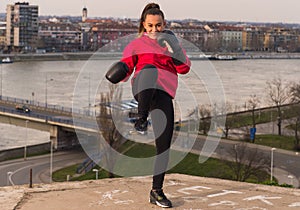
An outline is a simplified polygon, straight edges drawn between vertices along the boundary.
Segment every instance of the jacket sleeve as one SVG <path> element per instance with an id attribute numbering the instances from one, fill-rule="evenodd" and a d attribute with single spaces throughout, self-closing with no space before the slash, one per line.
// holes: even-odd
<path id="1" fill-rule="evenodd" d="M 123 81 L 126 82 L 129 78 L 131 74 L 132 74 L 137 63 L 137 56 L 134 52 L 132 44 L 130 42 L 130 44 L 126 46 L 123 52 L 123 55 L 120 61 L 125 63 L 128 67 L 129 70 L 126 77 Z"/>
<path id="2" fill-rule="evenodd" d="M 174 65 L 175 69 L 176 69 L 177 73 L 181 74 L 185 74 L 189 72 L 190 70 L 191 62 L 189 58 L 186 54 L 185 50 L 183 48 L 183 51 L 185 55 L 186 59 L 185 62 L 179 65 Z"/>

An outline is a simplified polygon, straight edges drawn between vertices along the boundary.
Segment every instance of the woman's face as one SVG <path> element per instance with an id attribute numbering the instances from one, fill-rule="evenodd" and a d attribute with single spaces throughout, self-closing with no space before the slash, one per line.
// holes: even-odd
<path id="1" fill-rule="evenodd" d="M 161 15 L 147 15 L 145 21 L 144 20 L 143 25 L 144 27 L 146 32 L 147 32 L 149 37 L 153 39 L 156 39 L 157 35 L 157 32 L 161 32 L 163 31 L 165 26 L 165 22 L 162 17 Z"/>

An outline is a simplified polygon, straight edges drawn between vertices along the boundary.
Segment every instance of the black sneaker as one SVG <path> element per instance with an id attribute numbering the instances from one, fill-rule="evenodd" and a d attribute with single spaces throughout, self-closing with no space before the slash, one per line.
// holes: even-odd
<path id="1" fill-rule="evenodd" d="M 137 132 L 143 135 L 147 133 L 148 122 L 147 118 L 138 118 L 135 123 L 134 127 Z"/>
<path id="2" fill-rule="evenodd" d="M 155 204 L 161 207 L 166 208 L 171 208 L 172 206 L 172 205 L 171 201 L 167 199 L 167 198 L 163 192 L 163 190 L 159 190 L 155 191 L 151 190 L 150 195 L 150 203 Z"/>

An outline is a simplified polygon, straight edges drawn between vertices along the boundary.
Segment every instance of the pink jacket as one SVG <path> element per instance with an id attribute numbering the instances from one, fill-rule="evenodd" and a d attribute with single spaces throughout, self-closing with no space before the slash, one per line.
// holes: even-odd
<path id="1" fill-rule="evenodd" d="M 186 63 L 176 66 L 173 61 L 167 48 L 168 47 L 161 47 L 155 39 L 150 39 L 146 34 L 129 43 L 124 50 L 122 59 L 120 60 L 125 63 L 126 63 L 129 69 L 128 77 L 134 72 L 133 78 L 135 78 L 139 72 L 145 65 L 150 64 L 156 66 L 158 70 L 158 79 L 157 84 L 161 87 L 173 98 L 175 97 L 176 91 L 178 84 L 178 78 L 177 74 L 184 74 L 188 73 L 190 69 L 191 63 L 188 57 L 186 55 Z"/>

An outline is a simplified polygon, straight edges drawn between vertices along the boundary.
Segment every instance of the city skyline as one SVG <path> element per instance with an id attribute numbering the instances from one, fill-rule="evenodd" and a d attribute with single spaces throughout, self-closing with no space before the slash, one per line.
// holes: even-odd
<path id="1" fill-rule="evenodd" d="M 141 0 L 115 1 L 99 0 L 90 2 L 87 0 L 60 1 L 56 0 L 50 1 L 36 0 L 27 1 L 32 5 L 39 5 L 39 15 L 66 16 L 64 15 L 77 16 L 81 16 L 83 7 L 88 8 L 88 17 L 104 17 L 127 18 L 139 18 L 141 12 L 145 5 L 150 2 L 154 2 L 159 3 L 166 16 L 166 19 L 189 19 L 187 18 L 197 19 L 203 21 L 230 21 L 253 22 L 265 22 L 300 23 L 300 17 L 298 14 L 298 8 L 300 8 L 300 1 L 296 0 L 288 0 L 284 1 L 276 0 L 246 0 L 242 3 L 238 0 L 186 0 L 185 1 L 177 0 L 170 1 L 166 0 L 155 0 L 157 1 Z M 0 13 L 6 13 L 6 4 L 11 4 L 24 1 L 8 0 L 2 0 L 0 7 Z"/>

